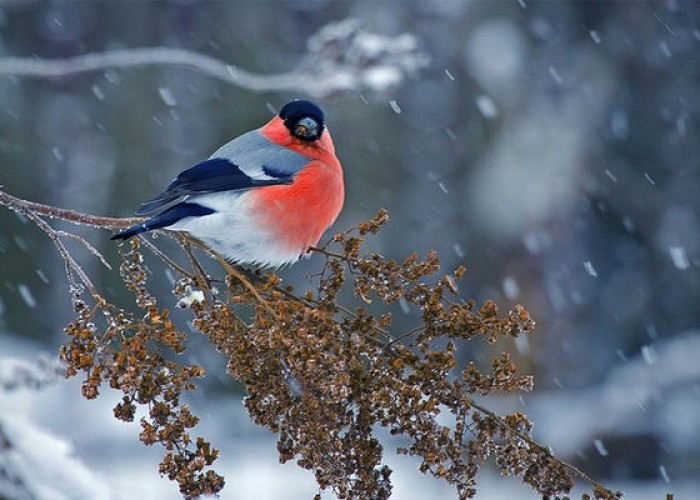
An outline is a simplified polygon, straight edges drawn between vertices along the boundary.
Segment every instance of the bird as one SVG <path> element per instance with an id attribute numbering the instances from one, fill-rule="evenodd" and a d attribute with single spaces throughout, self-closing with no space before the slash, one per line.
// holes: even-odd
<path id="1" fill-rule="evenodd" d="M 345 193 L 342 164 L 335 154 L 334 143 L 326 126 L 324 113 L 316 104 L 305 100 L 293 100 L 282 107 L 278 114 L 260 128 L 244 133 L 219 148 L 207 159 L 180 173 L 160 195 L 142 204 L 135 214 L 150 217 L 143 222 L 117 232 L 110 239 L 125 240 L 143 233 L 159 229 L 182 232 L 204 243 L 231 263 L 276 268 L 295 262 L 319 242 L 323 234 L 336 220 L 343 206 Z"/>

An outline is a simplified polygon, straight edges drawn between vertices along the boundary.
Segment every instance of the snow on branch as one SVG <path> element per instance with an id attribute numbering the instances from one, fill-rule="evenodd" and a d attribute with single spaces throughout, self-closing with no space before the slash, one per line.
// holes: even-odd
<path id="1" fill-rule="evenodd" d="M 429 58 L 420 50 L 417 38 L 409 34 L 392 37 L 367 32 L 358 20 L 347 19 L 340 22 L 326 25 L 308 40 L 306 51 L 295 69 L 287 73 L 268 75 L 257 74 L 212 57 L 189 50 L 165 47 L 139 48 L 92 53 L 61 59 L 49 59 L 14 57 L 0 57 L 0 75 L 28 78 L 40 78 L 63 77 L 109 69 L 166 65 L 180 66 L 246 89 L 260 92 L 267 91 L 295 90 L 319 97 L 346 91 L 364 91 L 372 93 L 383 93 L 395 88 L 427 65 Z"/>
<path id="2" fill-rule="evenodd" d="M 0 391 L 11 391 L 23 388 L 34 389 L 40 389 L 52 383 L 64 374 L 64 367 L 62 363 L 56 359 L 45 356 L 40 356 L 33 362 L 29 362 L 24 360 L 11 358 L 0 358 Z"/>

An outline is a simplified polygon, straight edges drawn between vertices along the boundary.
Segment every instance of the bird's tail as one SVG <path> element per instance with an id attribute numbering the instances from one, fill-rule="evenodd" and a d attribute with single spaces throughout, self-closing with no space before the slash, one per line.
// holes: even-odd
<path id="1" fill-rule="evenodd" d="M 150 230 L 151 228 L 148 227 L 148 220 L 147 222 L 129 227 L 125 229 L 118 232 L 110 237 L 111 240 L 125 240 L 142 233 Z"/>
<path id="2" fill-rule="evenodd" d="M 164 212 L 153 217 L 142 223 L 127 228 L 113 235 L 110 239 L 115 240 L 124 240 L 145 232 L 170 226 L 171 225 L 187 217 L 195 217 L 209 215 L 215 212 L 214 210 L 194 203 L 181 203 L 170 208 Z"/>

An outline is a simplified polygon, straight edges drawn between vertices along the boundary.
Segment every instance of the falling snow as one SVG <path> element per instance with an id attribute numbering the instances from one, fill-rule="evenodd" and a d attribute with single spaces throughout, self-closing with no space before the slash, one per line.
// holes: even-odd
<path id="1" fill-rule="evenodd" d="M 526 355 L 530 352 L 531 348 L 530 343 L 529 336 L 521 335 L 515 338 L 515 345 L 518 352 L 522 355 Z"/>
<path id="2" fill-rule="evenodd" d="M 557 85 L 561 85 L 562 84 L 562 80 L 561 76 L 558 71 L 554 66 L 549 66 L 548 70 L 550 75 Z"/>
<path id="3" fill-rule="evenodd" d="M 604 171 L 607 177 L 613 182 L 618 182 L 618 178 L 608 169 L 605 169 Z"/>
<path id="4" fill-rule="evenodd" d="M 693 487 L 676 498 L 695 498 L 700 478 L 680 467 L 700 455 L 700 408 L 697 383 L 700 378 L 700 243 L 698 201 L 700 143 L 695 138 L 700 120 L 693 70 L 700 65 L 700 4 L 675 0 L 656 2 L 653 9 L 640 9 L 632 2 L 552 3 L 517 0 L 475 9 L 463 2 L 394 2 L 353 11 L 370 20 L 378 35 L 360 39 L 351 57 L 367 72 L 348 72 L 342 62 L 344 46 L 335 45 L 329 82 L 338 91 L 320 101 L 346 172 L 348 195 L 342 215 L 324 239 L 351 226 L 381 206 L 389 208 L 393 220 L 379 235 L 367 235 L 367 247 L 398 258 L 435 247 L 446 273 L 463 263 L 470 271 L 459 283 L 464 299 L 496 299 L 503 313 L 521 302 L 539 323 L 533 335 L 517 337 L 511 345 L 526 362 L 518 368 L 535 374 L 536 390 L 525 399 L 543 441 L 571 457 L 585 449 L 614 454 L 610 477 L 634 488 L 636 480 L 620 476 L 633 469 L 641 445 L 634 436 L 652 436 L 654 449 L 662 448 L 648 479 L 629 498 L 658 498 L 688 482 Z M 7 106 L 0 113 L 9 132 L 0 143 L 7 179 L 1 179 L 9 193 L 85 212 L 126 216 L 181 171 L 207 157 L 211 150 L 242 132 L 263 124 L 290 98 L 315 98 L 305 74 L 289 89 L 289 73 L 298 63 L 315 71 L 315 58 L 304 55 L 309 29 L 284 21 L 301 13 L 291 1 L 274 10 L 253 2 L 245 16 L 237 16 L 235 3 L 216 7 L 227 14 L 177 30 L 177 21 L 188 16 L 189 2 L 179 2 L 157 31 L 150 30 L 159 14 L 132 2 L 133 15 L 121 19 L 100 3 L 8 3 L 0 11 L 0 25 L 20 26 L 24 18 L 38 20 L 7 35 L 6 56 L 61 56 L 45 47 L 68 47 L 72 53 L 133 47 L 129 32 L 149 32 L 153 45 L 180 45 L 196 39 L 198 50 L 225 63 L 232 78 L 217 80 L 184 66 L 130 67 L 41 80 L 7 77 L 1 92 Z M 41 321 L 60 333 L 71 306 L 58 300 L 67 289 L 62 265 L 46 237 L 24 218 L 3 211 L 0 352 L 5 357 L 22 341 L 25 349 L 54 349 L 56 336 L 37 336 L 23 316 L 43 310 L 43 300 L 52 299 Z M 430 68 L 410 75 L 392 64 L 371 65 L 387 53 L 381 37 L 406 33 L 433 58 Z M 79 388 L 51 399 L 55 423 L 68 422 L 64 436 L 100 415 L 84 411 L 71 414 Z M 109 300 L 124 293 L 79 243 L 63 239 Z M 168 308 L 179 301 L 170 294 L 177 279 L 146 252 L 152 271 L 148 284 Z M 301 290 L 324 260 L 314 255 L 301 264 L 278 270 L 284 282 Z M 90 229 L 81 234 L 111 261 L 118 256 L 106 233 Z M 250 37 L 256 15 L 268 16 L 262 26 L 287 26 L 283 37 Z M 408 332 L 416 320 L 409 304 L 400 300 L 392 329 Z M 18 417 L 40 418 L 44 394 L 30 407 L 23 398 L 10 407 L 0 393 L 0 407 L 27 408 Z M 259 71 L 275 90 L 237 87 L 248 71 Z M 447 498 L 431 490 L 421 495 L 397 478 L 396 498 Z M 216 354 L 199 347 L 196 356 L 211 367 L 203 385 L 217 372 Z M 632 440 L 628 452 L 612 445 L 621 433 Z M 323 9 L 314 12 L 319 26 L 338 13 Z M 188 307 L 203 297 L 193 288 L 180 306 Z M 92 443 L 80 442 L 80 454 L 90 464 Z M 270 477 L 282 475 L 269 451 L 256 456 L 271 458 Z M 154 473 L 154 464 L 140 461 L 136 469 Z M 107 445 L 123 449 L 118 432 Z M 191 311 L 177 310 L 172 318 L 191 318 Z M 131 496 L 164 500 L 173 494 Z M 221 399 L 239 407 L 232 392 Z M 238 497 L 253 498 L 256 484 Z M 231 477 L 255 477 L 237 469 Z M 46 437 L 26 426 L 27 435 Z M 369 88 L 351 90 L 358 81 Z"/>
<path id="5" fill-rule="evenodd" d="M 92 87 L 92 91 L 96 98 L 100 101 L 104 101 L 106 97 L 104 91 L 97 85 L 93 85 Z"/>
<path id="6" fill-rule="evenodd" d="M 42 282 L 49 285 L 50 281 L 43 270 L 39 269 L 36 269 L 35 271 L 37 275 Z"/>
<path id="7" fill-rule="evenodd" d="M 684 247 L 675 246 L 669 248 L 669 253 L 672 261 L 675 267 L 679 270 L 687 270 L 690 266 L 690 262 Z"/>
<path id="8" fill-rule="evenodd" d="M 631 233 L 635 231 L 635 226 L 634 222 L 631 218 L 627 216 L 623 216 L 622 221 L 623 226 L 627 232 Z"/>
<path id="9" fill-rule="evenodd" d="M 51 149 L 52 154 L 57 161 L 62 162 L 63 162 L 65 158 L 63 154 L 59 148 L 54 146 Z"/>
<path id="10" fill-rule="evenodd" d="M 610 122 L 611 132 L 615 138 L 619 140 L 623 140 L 627 138 L 629 134 L 629 124 L 627 116 L 624 112 L 620 111 L 616 111 L 611 115 Z"/>
<path id="11" fill-rule="evenodd" d="M 28 251 L 29 247 L 25 240 L 21 237 L 17 235 L 16 234 L 13 238 L 13 239 L 17 247 L 23 251 Z"/>
<path id="12" fill-rule="evenodd" d="M 400 114 L 402 111 L 396 100 L 390 100 L 389 103 L 389 105 L 391 108 L 396 114 Z"/>
<path id="13" fill-rule="evenodd" d="M 594 439 L 593 442 L 595 448 L 599 455 L 603 457 L 608 457 L 609 453 L 601 439 Z"/>
<path id="14" fill-rule="evenodd" d="M 658 358 L 653 346 L 649 345 L 645 345 L 641 347 L 641 354 L 643 359 L 647 364 L 651 365 L 656 363 Z"/>
<path id="15" fill-rule="evenodd" d="M 36 300 L 27 285 L 23 284 L 18 284 L 17 289 L 22 299 L 28 307 L 32 308 L 36 307 L 37 303 Z"/>
<path id="16" fill-rule="evenodd" d="M 502 283 L 502 287 L 505 295 L 510 300 L 514 299 L 518 297 L 520 293 L 520 289 L 515 278 L 511 276 L 508 276 L 503 279 Z"/>
<path id="17" fill-rule="evenodd" d="M 593 277 L 597 277 L 598 273 L 593 264 L 591 261 L 586 261 L 583 263 L 586 273 Z"/>
<path id="18" fill-rule="evenodd" d="M 177 105 L 177 101 L 175 97 L 170 88 L 166 87 L 159 87 L 158 90 L 159 95 L 164 103 L 169 107 L 173 107 Z"/>
<path id="19" fill-rule="evenodd" d="M 403 313 L 407 315 L 411 313 L 411 307 L 408 301 L 401 297 L 398 302 Z"/>
<path id="20" fill-rule="evenodd" d="M 486 95 L 480 95 L 475 98 L 475 102 L 477 107 L 482 115 L 483 116 L 488 119 L 492 119 L 498 117 L 498 110 L 494 101 L 492 98 Z"/>

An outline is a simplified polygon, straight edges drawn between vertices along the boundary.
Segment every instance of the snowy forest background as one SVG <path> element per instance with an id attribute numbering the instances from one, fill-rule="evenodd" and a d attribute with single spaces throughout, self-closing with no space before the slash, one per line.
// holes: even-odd
<path id="1" fill-rule="evenodd" d="M 293 69 L 304 53 L 307 40 L 326 24 L 354 17 L 369 32 L 388 37 L 414 35 L 428 64 L 412 78 L 382 90 L 352 90 L 321 96 L 297 91 L 253 91 L 186 69 L 158 65 L 39 80 L 0 76 L 0 184 L 13 195 L 91 213 L 126 216 L 186 167 L 195 164 L 232 137 L 262 124 L 291 97 L 311 97 L 322 105 L 346 174 L 347 201 L 335 230 L 348 228 L 384 207 L 390 211 L 391 225 L 369 241 L 370 248 L 394 259 L 436 248 L 446 269 L 467 265 L 462 294 L 480 300 L 491 298 L 505 308 L 521 302 L 539 323 L 534 334 L 509 346 L 522 371 L 535 374 L 535 391 L 526 397 L 488 401 L 494 409 L 525 412 L 535 423 L 535 437 L 606 485 L 627 491 L 631 499 L 662 498 L 666 491 L 683 498 L 700 489 L 700 146 L 700 5 L 692 1 L 640 2 L 420 1 L 384 2 L 310 0 L 294 2 L 12 2 L 0 4 L 0 56 L 56 58 L 109 50 L 161 46 L 191 49 L 256 73 L 280 75 Z M 116 393 L 88 402 L 80 396 L 79 380 L 51 380 L 49 373 L 71 313 L 62 261 L 45 235 L 7 210 L 0 210 L 0 431 L 14 446 L 5 450 L 0 438 L 0 470 L 16 474 L 36 498 L 174 498 L 178 488 L 156 474 L 160 450 L 145 448 L 136 440 L 139 430 L 111 417 Z M 246 420 L 239 387 L 226 375 L 224 362 L 202 338 L 192 334 L 188 353 L 209 373 L 189 403 L 204 417 L 200 427 L 222 451 L 218 469 L 228 480 L 222 498 L 310 498 L 317 491 L 312 475 L 291 465 L 278 465 L 273 435 Z M 452 488 L 420 475 L 411 459 L 386 454 L 395 471 L 395 499 L 452 498 Z M 482 473 L 480 498 L 530 498 L 534 495 L 518 481 Z M 92 256 L 75 248 L 83 265 L 111 300 L 124 295 L 120 282 Z M 280 273 L 284 280 L 304 288 L 305 276 L 318 270 L 320 260 L 312 258 Z M 104 231 L 80 233 L 109 258 L 117 252 Z M 0 474 L 0 498 L 22 498 L 11 476 Z M 173 278 L 156 270 L 152 281 L 165 297 Z M 494 351 L 475 341 L 469 357 L 487 361 Z M 415 321 L 407 314 L 396 323 L 409 329 Z"/>

